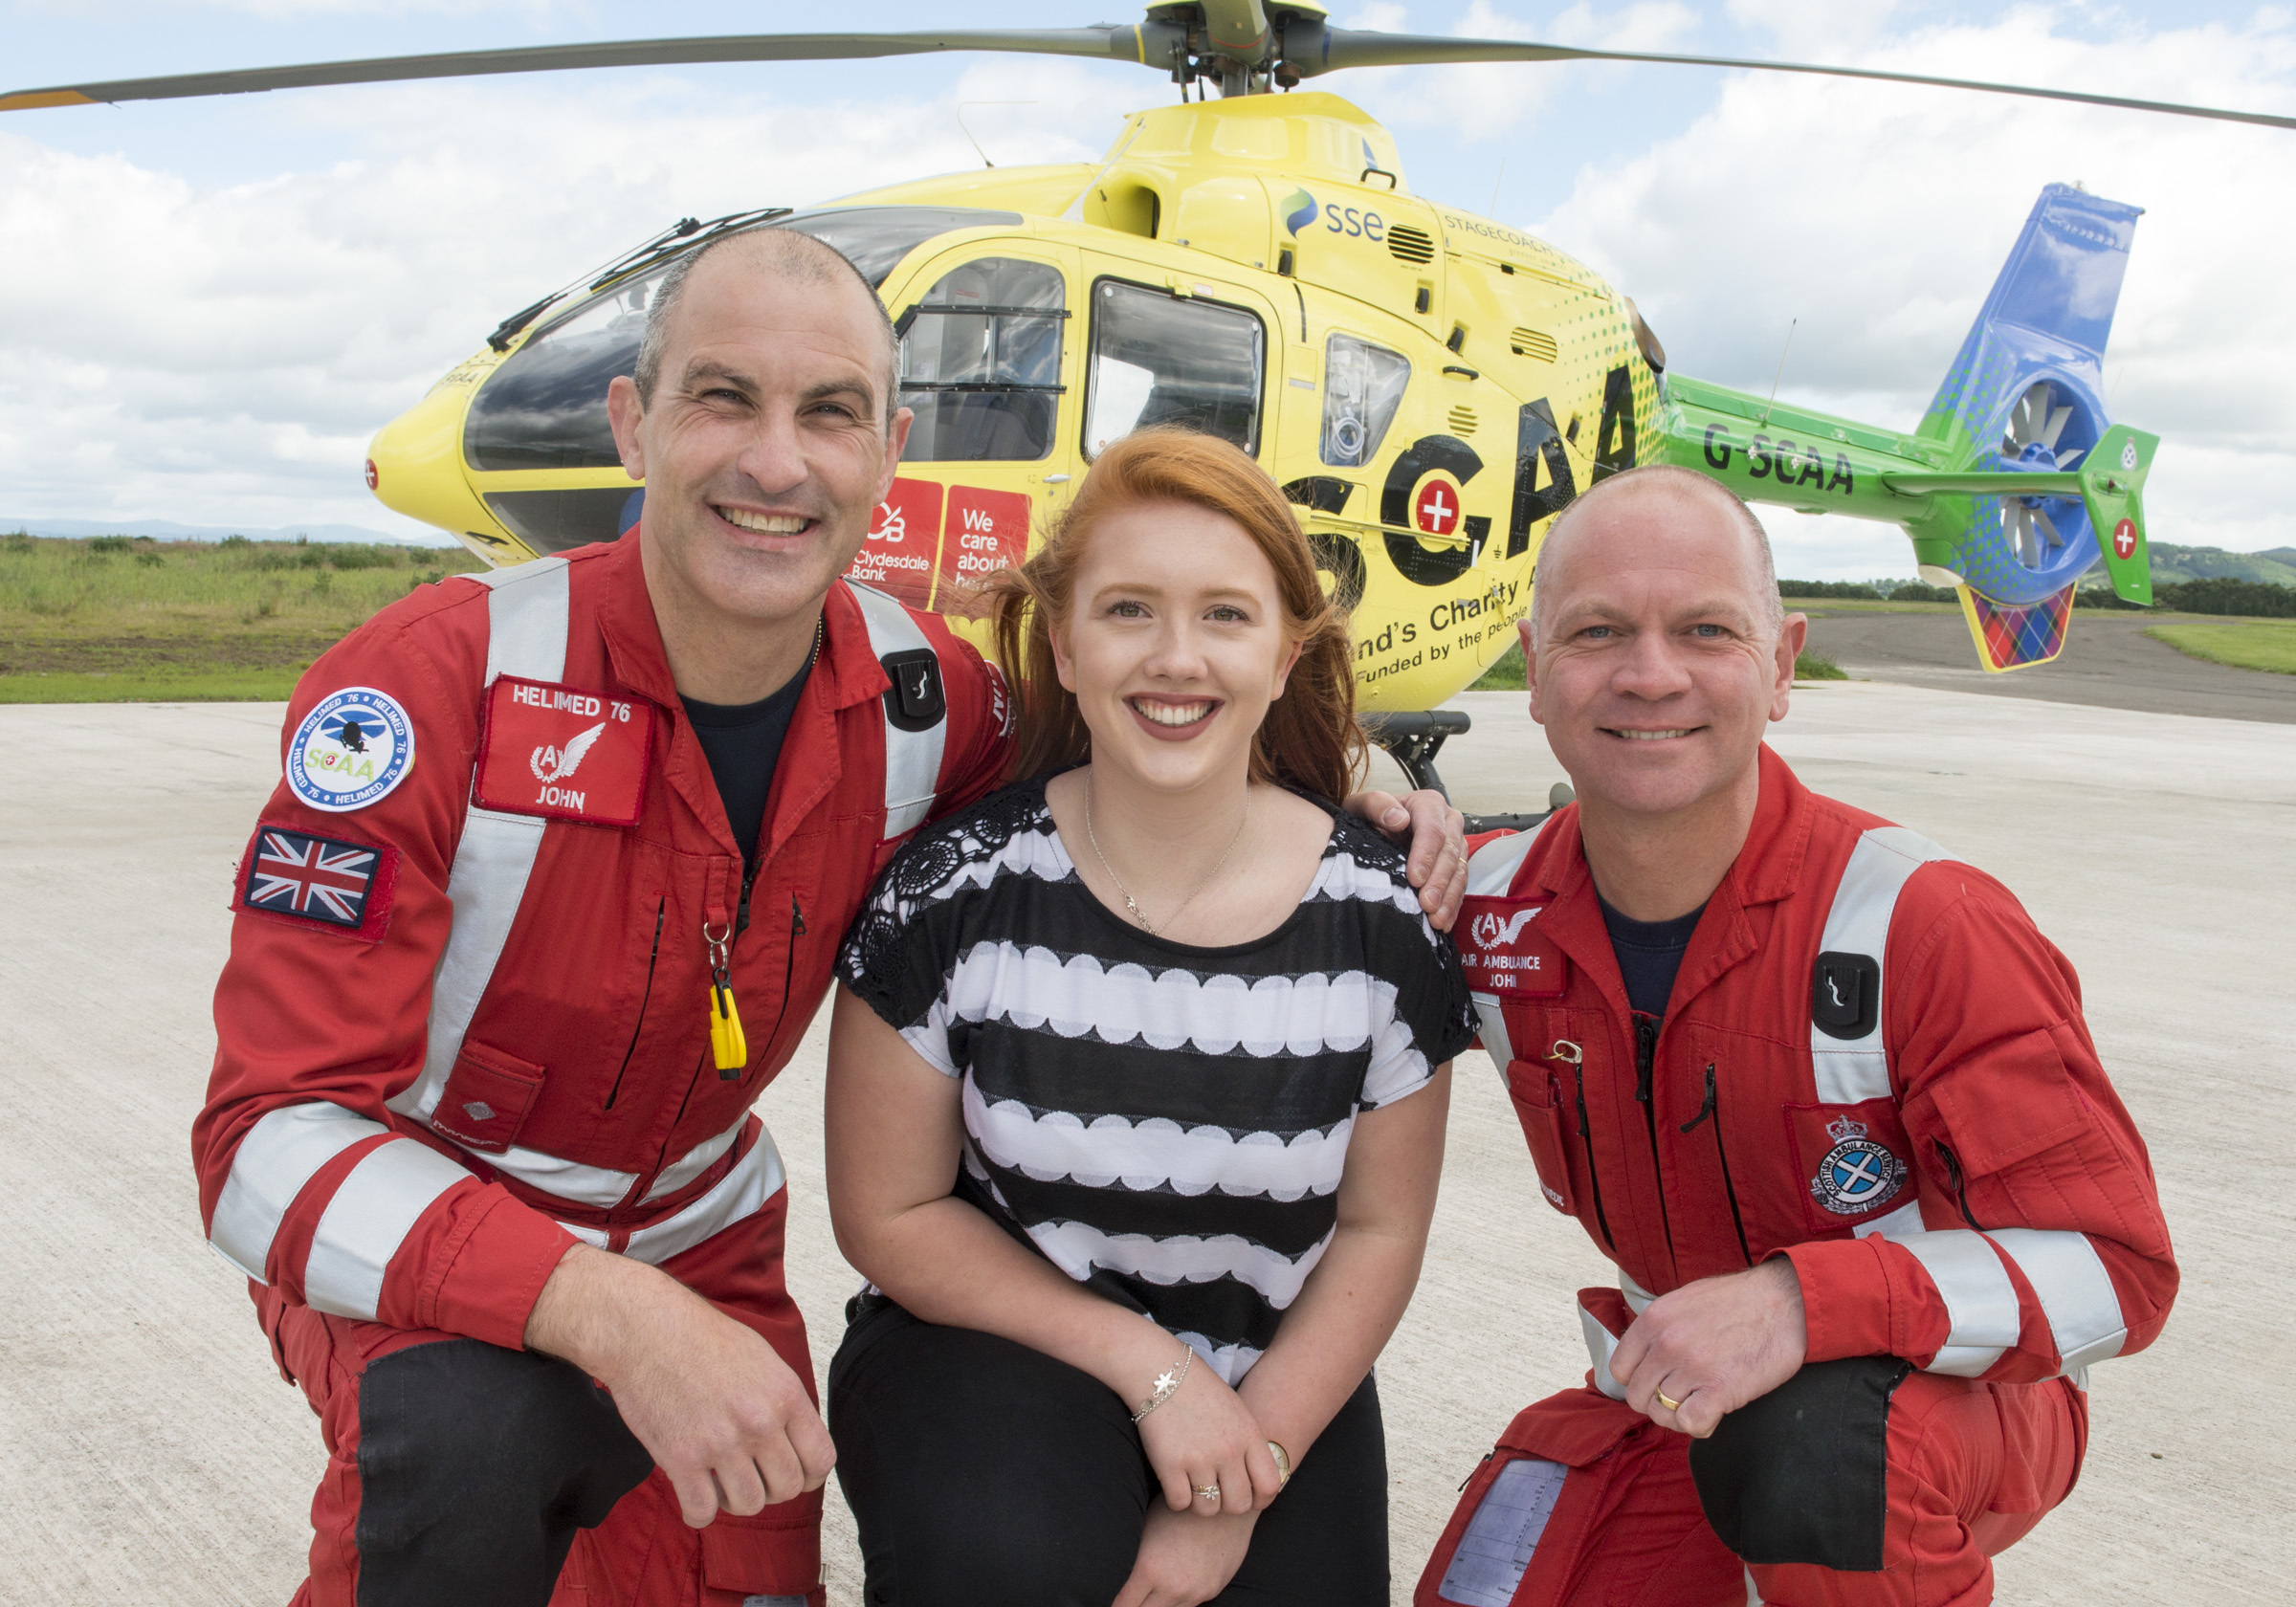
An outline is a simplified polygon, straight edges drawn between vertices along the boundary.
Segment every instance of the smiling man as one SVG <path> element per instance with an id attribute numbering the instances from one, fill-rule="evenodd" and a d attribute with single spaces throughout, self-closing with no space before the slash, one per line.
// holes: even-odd
<path id="1" fill-rule="evenodd" d="M 387 1606 L 820 1603 L 819 1489 L 832 1464 L 801 1318 L 784 1288 L 784 1168 L 751 1104 L 789 1060 L 828 988 L 836 943 L 887 859 L 930 818 L 969 805 L 1004 779 L 1012 756 L 1004 685 L 941 621 L 842 581 L 894 474 L 911 422 L 895 392 L 896 344 L 881 302 L 847 259 L 800 232 L 764 228 L 704 247 L 675 264 L 655 292 L 635 376 L 614 379 L 607 401 L 624 467 L 648 485 L 640 525 L 619 541 L 418 591 L 347 638 L 308 671 L 289 707 L 284 770 L 239 871 L 232 953 L 217 990 L 218 1058 L 193 1142 L 210 1244 L 246 1275 L 278 1363 L 319 1413 L 331 1462 L 314 1502 L 310 1577 L 298 1602 Z M 1369 794 L 1358 809 L 1394 826 L 1418 820 L 1415 883 L 1446 924 L 1464 877 L 1446 804 Z"/>
<path id="2" fill-rule="evenodd" d="M 2097 1061 L 2072 970 L 2000 884 L 1911 832 L 1806 790 L 1761 737 L 1785 714 L 1807 621 L 1782 612 L 1762 528 L 1731 492 L 1689 470 L 1645 467 L 1609 478 L 1573 505 L 1548 534 L 1525 637 L 1533 708 L 1578 795 L 1537 832 L 1490 840 L 1475 852 L 1459 931 L 1486 1046 L 1503 1068 L 1548 1203 L 1577 1219 L 1620 1271 L 1620 1288 L 1580 1291 L 1590 1381 L 1521 1413 L 1470 1483 L 1419 1589 L 1422 1603 L 1976 1604 L 1992 1599 L 1991 1556 L 2025 1533 L 2072 1488 L 2086 1440 L 2086 1367 L 2149 1344 L 2164 1323 L 2177 1279 L 2145 1149 Z"/>

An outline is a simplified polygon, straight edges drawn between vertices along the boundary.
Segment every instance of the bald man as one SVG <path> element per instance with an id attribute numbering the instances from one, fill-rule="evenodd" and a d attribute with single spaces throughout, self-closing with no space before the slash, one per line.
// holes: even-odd
<path id="1" fill-rule="evenodd" d="M 768 227 L 728 236 L 676 259 L 655 286 L 635 375 L 613 379 L 607 400 L 623 466 L 647 487 L 640 524 L 619 541 L 418 590 L 346 638 L 305 674 L 288 709 L 284 771 L 240 866 L 232 955 L 217 989 L 218 1057 L 193 1142 L 210 1244 L 246 1275 L 276 1360 L 317 1411 L 331 1460 L 312 1507 L 311 1574 L 296 1600 L 326 1607 L 820 1606 L 819 1490 L 832 1464 L 803 1325 L 782 1277 L 787 1197 L 774 1141 L 749 1109 L 791 1057 L 827 989 L 838 939 L 886 861 L 928 819 L 968 806 L 1004 780 L 1011 757 L 1007 689 L 939 619 L 842 581 L 896 471 L 912 416 L 898 405 L 896 339 L 873 288 L 839 253 L 795 230 Z M 1368 818 L 1415 832 L 1414 881 L 1446 925 L 1463 883 L 1456 813 L 1431 793 L 1351 801 Z"/>
<path id="2" fill-rule="evenodd" d="M 2165 1321 L 2177 1277 L 2145 1148 L 2097 1060 L 2073 971 L 2001 884 L 1912 832 L 1807 790 L 1761 738 L 1786 712 L 1807 621 L 1782 611 L 1762 527 L 1732 492 L 1691 471 L 1652 466 L 1610 477 L 1568 508 L 1546 538 L 1525 637 L 1532 707 L 1578 796 L 1538 830 L 1479 845 L 1458 930 L 1487 1047 L 1503 1068 L 1548 1204 L 1577 1219 L 1619 1271 L 1619 1288 L 1580 1291 L 1589 1381 L 1521 1412 L 1474 1476 L 1418 1589 L 1421 1607 L 1591 1604 L 1977 1604 L 1992 1599 L 1991 1557 L 2026 1532 L 2071 1490 L 2086 1439 L 2086 1368 L 2150 1343 Z"/>

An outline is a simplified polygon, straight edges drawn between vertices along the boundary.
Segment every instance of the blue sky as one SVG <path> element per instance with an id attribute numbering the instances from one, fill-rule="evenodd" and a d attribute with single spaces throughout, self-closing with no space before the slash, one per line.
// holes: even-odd
<path id="1" fill-rule="evenodd" d="M 1125 112 L 1174 93 L 1140 68 L 968 55 L 851 64 L 634 70 L 42 111 L 0 120 L 0 517 L 162 517 L 270 526 L 305 518 L 400 527 L 357 483 L 364 438 L 474 346 L 498 317 L 680 215 L 807 201 L 976 163 L 957 111 L 1000 165 L 1096 156 Z M 1644 307 L 1684 372 L 1766 389 L 1790 320 L 1798 320 L 1781 395 L 1901 427 L 1919 413 L 2042 183 L 2070 179 L 2146 207 L 2107 370 L 2112 411 L 2167 438 L 2152 485 L 2155 539 L 2252 548 L 2296 542 L 2279 489 L 2296 464 L 2285 372 L 2296 353 L 2296 313 L 2285 286 L 2296 135 L 1913 90 L 1659 67 L 1515 66 L 1360 72 L 1322 79 L 1391 126 L 1418 191 L 1534 231 L 1610 275 Z M 1846 6 L 1816 0 L 1561 5 L 1338 5 L 1341 24 L 1864 63 L 2296 112 L 2296 17 L 2248 6 Z M 821 28 L 820 6 L 224 0 L 146 4 L 0 4 L 9 88 L 276 62 L 601 38 Z M 1777 516 L 1782 566 L 1799 573 L 1906 573 L 1906 547 L 1891 529 Z M 1120 4 L 891 5 L 869 9 L 867 27 L 1055 26 L 1130 17 Z"/>

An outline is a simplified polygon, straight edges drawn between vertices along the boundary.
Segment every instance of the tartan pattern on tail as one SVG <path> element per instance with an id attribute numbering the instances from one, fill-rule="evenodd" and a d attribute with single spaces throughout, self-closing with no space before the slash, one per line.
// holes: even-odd
<path id="1" fill-rule="evenodd" d="M 2071 585 L 2030 605 L 2016 605 L 1998 603 L 1965 585 L 1959 588 L 1964 613 L 1983 667 L 1992 673 L 2051 661 L 2064 650 L 2075 595 Z"/>

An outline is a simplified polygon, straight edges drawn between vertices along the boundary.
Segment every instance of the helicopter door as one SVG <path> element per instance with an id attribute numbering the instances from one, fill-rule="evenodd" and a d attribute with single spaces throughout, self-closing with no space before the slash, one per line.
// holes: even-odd
<path id="1" fill-rule="evenodd" d="M 1006 253 L 928 264 L 912 281 L 928 285 L 894 319 L 899 342 L 898 400 L 914 416 L 901 468 L 848 575 L 914 605 L 971 618 L 982 611 L 972 584 L 1025 559 L 1039 497 L 1070 483 L 1073 455 L 1062 450 L 1069 277 L 1056 263 Z"/>
<path id="2" fill-rule="evenodd" d="M 1203 296 L 1183 296 L 1170 290 L 1105 276 L 1095 281 L 1092 295 L 1093 323 L 1083 445 L 1088 459 L 1136 429 L 1171 424 L 1220 437 L 1257 457 L 1260 450 L 1267 357 L 1266 324 L 1254 311 Z"/>

